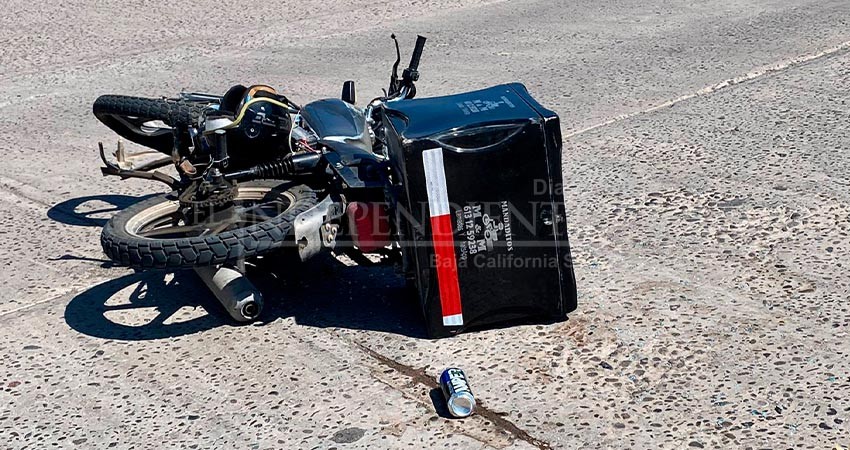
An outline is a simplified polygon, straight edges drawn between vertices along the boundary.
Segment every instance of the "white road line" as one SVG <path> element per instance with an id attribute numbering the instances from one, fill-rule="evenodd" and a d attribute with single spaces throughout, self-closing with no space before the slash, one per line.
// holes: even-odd
<path id="1" fill-rule="evenodd" d="M 850 40 L 818 52 L 804 55 L 757 69 L 740 76 L 724 80 L 716 84 L 702 88 L 697 91 L 676 98 L 640 111 L 619 115 L 613 118 L 597 124 L 565 134 L 563 139 L 566 139 L 603 127 L 641 115 L 649 113 L 673 106 L 681 102 L 698 97 L 705 96 L 729 87 L 753 80 L 774 73 L 779 72 L 850 49 Z"/>
<path id="2" fill-rule="evenodd" d="M 76 288 L 67 288 L 63 290 L 59 290 L 57 295 L 31 303 L 23 305 L 18 307 L 4 312 L 0 312 L 0 319 L 4 319 L 9 316 L 13 316 L 15 314 L 35 307 L 40 305 L 62 299 L 70 295 L 77 295 L 99 284 L 104 283 L 102 282 L 94 284 L 88 288 L 84 289 Z"/>
<path id="3" fill-rule="evenodd" d="M 0 201 L 7 201 L 14 206 L 26 207 L 31 210 L 39 212 L 43 212 L 45 208 L 50 209 L 53 205 L 36 198 L 24 191 L 29 190 L 39 190 L 36 187 L 6 176 L 0 174 Z"/>

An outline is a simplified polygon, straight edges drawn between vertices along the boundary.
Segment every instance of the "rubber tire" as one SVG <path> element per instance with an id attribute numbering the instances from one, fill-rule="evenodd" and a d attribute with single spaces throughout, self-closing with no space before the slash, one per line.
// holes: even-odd
<path id="1" fill-rule="evenodd" d="M 240 259 L 261 255 L 283 247 L 292 234 L 294 221 L 297 216 L 318 204 L 316 192 L 306 186 L 271 179 L 243 183 L 255 185 L 261 183 L 276 190 L 290 192 L 295 199 L 290 208 L 283 213 L 262 223 L 214 235 L 173 239 L 153 239 L 136 236 L 126 232 L 126 225 L 129 219 L 149 208 L 164 201 L 173 201 L 173 195 L 165 194 L 142 201 L 121 211 L 111 218 L 102 230 L 101 245 L 107 256 L 118 265 L 139 269 L 161 269 L 199 267 L 234 262 Z"/>
<path id="2" fill-rule="evenodd" d="M 168 126 L 185 128 L 194 123 L 204 109 L 202 105 L 191 106 L 171 100 L 161 99 L 154 99 L 117 95 L 104 95 L 97 98 L 93 105 L 92 110 L 95 117 L 119 135 L 130 141 L 170 155 L 173 149 L 174 140 L 172 134 L 165 134 L 157 136 L 146 136 L 137 133 L 113 116 L 139 117 L 154 120 L 161 120 Z"/>

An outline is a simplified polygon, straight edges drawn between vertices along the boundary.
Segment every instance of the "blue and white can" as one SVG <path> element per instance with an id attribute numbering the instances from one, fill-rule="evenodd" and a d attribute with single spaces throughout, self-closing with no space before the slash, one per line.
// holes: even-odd
<path id="1" fill-rule="evenodd" d="M 472 414 L 475 406 L 475 399 L 470 389 L 467 377 L 461 369 L 457 368 L 447 368 L 441 374 L 439 378 L 439 383 L 447 403 L 448 410 L 451 415 L 458 418 L 468 417 Z"/>

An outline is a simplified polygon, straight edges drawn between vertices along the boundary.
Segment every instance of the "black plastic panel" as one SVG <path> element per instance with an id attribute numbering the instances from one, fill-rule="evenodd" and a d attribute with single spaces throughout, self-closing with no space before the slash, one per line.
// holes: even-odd
<path id="1" fill-rule="evenodd" d="M 415 278 L 429 333 L 433 337 L 447 336 L 469 328 L 513 320 L 560 320 L 576 307 L 576 289 L 568 242 L 562 192 L 560 125 L 557 115 L 536 103 L 519 83 L 451 96 L 397 102 L 384 112 L 388 124 L 388 142 L 398 184 L 398 209 L 400 213 L 407 267 Z M 462 310 L 462 325 L 445 325 L 440 295 L 440 278 L 447 279 L 447 270 L 440 270 L 434 247 L 428 183 L 423 153 L 437 148 L 442 158 Z"/>

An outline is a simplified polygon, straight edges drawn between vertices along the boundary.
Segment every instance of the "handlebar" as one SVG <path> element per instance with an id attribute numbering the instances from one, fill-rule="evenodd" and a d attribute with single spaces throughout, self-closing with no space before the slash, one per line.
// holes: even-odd
<path id="1" fill-rule="evenodd" d="M 426 40 L 426 38 L 418 34 L 413 54 L 408 68 L 414 71 L 418 70 L 418 68 Z"/>
<path id="2" fill-rule="evenodd" d="M 392 69 L 389 88 L 386 93 L 385 101 L 397 98 L 401 95 L 401 98 L 412 99 L 416 94 L 416 89 L 414 83 L 419 80 L 419 74 L 418 69 L 426 40 L 424 36 L 418 35 L 413 53 L 408 67 L 403 71 L 401 79 L 398 78 L 397 70 L 400 57 L 400 53 L 398 47 L 398 42 L 394 34 L 391 37 L 395 43 L 397 57 Z"/>

